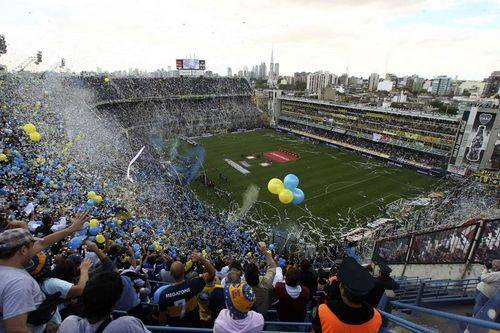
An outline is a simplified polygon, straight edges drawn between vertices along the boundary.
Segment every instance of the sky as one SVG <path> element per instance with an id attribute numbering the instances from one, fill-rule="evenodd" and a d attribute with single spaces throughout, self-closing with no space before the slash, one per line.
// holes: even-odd
<path id="1" fill-rule="evenodd" d="M 263 61 L 268 62 L 273 48 L 276 61 L 280 63 L 280 74 L 292 76 L 294 72 L 324 70 L 339 74 L 347 71 L 351 75 L 367 77 L 372 72 L 383 74 L 389 72 L 402 76 L 416 74 L 429 78 L 440 74 L 462 79 L 481 80 L 500 68 L 500 0 L 471 1 L 467 0 L 224 0 L 185 0 L 179 1 L 157 0 L 0 0 L 0 33 L 6 36 L 8 54 L 0 56 L 0 62 L 13 69 L 39 50 L 43 50 L 44 62 L 38 66 L 32 65 L 29 70 L 45 70 L 55 68 L 61 58 L 65 58 L 67 67 L 73 71 L 100 69 L 110 71 L 134 68 L 150 71 L 171 66 L 175 69 L 175 59 L 193 56 L 206 60 L 207 69 L 225 75 L 229 66 L 235 73 L 244 66 L 250 67 Z"/>

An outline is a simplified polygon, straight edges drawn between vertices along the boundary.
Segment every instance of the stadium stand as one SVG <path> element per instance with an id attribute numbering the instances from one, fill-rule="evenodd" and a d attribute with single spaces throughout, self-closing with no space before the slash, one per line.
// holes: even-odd
<path id="1" fill-rule="evenodd" d="M 299 130 L 319 136 L 323 138 L 335 140 L 339 145 L 348 144 L 364 151 L 371 150 L 375 155 L 411 166 L 434 168 L 445 168 L 450 155 L 459 126 L 459 119 L 454 117 L 416 112 L 402 112 L 398 110 L 351 105 L 338 104 L 325 101 L 318 101 L 286 96 L 279 97 L 280 105 L 277 126 L 282 128 Z"/>
<path id="2" fill-rule="evenodd" d="M 99 137 L 104 128 L 80 139 L 71 126 L 73 96 L 79 93 L 59 81 L 24 73 L 0 75 L 1 128 L 0 249 L 0 332 L 237 332 L 353 332 L 395 332 L 402 328 L 415 332 L 436 332 L 432 322 L 424 322 L 414 313 L 423 313 L 444 320 L 451 320 L 469 331 L 498 330 L 499 279 L 498 220 L 481 221 L 456 227 L 402 235 L 396 239 L 380 239 L 370 265 L 364 266 L 357 262 L 361 259 L 352 243 L 339 249 L 335 266 L 313 266 L 308 259 L 287 257 L 274 251 L 245 229 L 242 221 L 234 221 L 208 207 L 179 182 L 159 177 L 149 182 L 139 171 L 135 182 L 116 177 L 115 170 L 94 167 L 79 160 L 78 150 L 84 148 L 83 153 L 110 163 L 121 159 L 122 149 L 107 157 L 99 140 L 121 139 L 113 126 L 110 137 Z M 111 79 L 108 87 L 101 82 L 102 78 L 80 78 L 80 89 L 90 86 L 103 103 L 84 111 L 96 118 L 82 118 L 89 128 L 114 116 L 122 126 L 139 124 L 148 129 L 164 115 L 163 125 L 180 134 L 199 135 L 220 128 L 220 121 L 228 121 L 227 129 L 256 127 L 258 114 L 248 103 L 249 96 L 224 96 L 176 101 L 146 99 L 174 95 L 246 94 L 250 88 L 241 81 L 200 79 L 167 81 L 144 79 Z M 428 276 L 404 277 L 404 267 L 411 264 L 457 264 L 493 264 L 475 278 L 437 280 Z M 433 309 L 448 304 L 467 305 L 470 310 L 481 289 L 484 303 L 474 317 Z M 285 322 L 281 316 L 290 311 L 305 314 L 303 322 Z M 131 140 L 146 140 L 147 131 L 130 134 Z M 182 117 L 182 111 L 196 114 L 198 107 L 200 115 Z M 391 266 L 401 277 L 391 279 Z M 421 163 L 434 164 L 423 158 L 416 158 Z M 145 199 L 148 189 L 153 200 Z M 248 119 L 240 119 L 241 114 L 249 114 Z M 159 172 L 152 168 L 142 172 Z"/>

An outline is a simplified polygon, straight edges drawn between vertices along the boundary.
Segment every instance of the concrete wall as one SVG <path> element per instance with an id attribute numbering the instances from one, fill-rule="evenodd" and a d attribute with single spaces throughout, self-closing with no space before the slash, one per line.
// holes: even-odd
<path id="1" fill-rule="evenodd" d="M 461 279 L 466 264 L 408 264 L 404 273 L 405 276 L 410 277 L 417 277 L 437 279 Z M 478 278 L 485 266 L 478 264 L 471 264 L 464 277 L 462 278 Z M 389 265 L 393 269 L 392 276 L 401 276 L 403 271 L 404 265 Z"/>

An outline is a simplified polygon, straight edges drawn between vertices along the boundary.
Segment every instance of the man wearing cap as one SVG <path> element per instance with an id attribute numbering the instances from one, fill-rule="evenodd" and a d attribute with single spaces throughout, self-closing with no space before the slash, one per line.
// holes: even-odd
<path id="1" fill-rule="evenodd" d="M 214 328 L 214 333 L 253 333 L 262 332 L 264 325 L 264 319 L 262 314 L 251 310 L 255 300 L 255 294 L 252 288 L 248 285 L 244 283 L 235 284 L 231 283 L 227 283 L 224 288 L 224 296 L 227 308 L 222 310 L 215 321 Z"/>
<path id="2" fill-rule="evenodd" d="M 35 310 L 38 305 L 42 303 L 45 297 L 36 281 L 28 274 L 24 268 L 28 266 L 32 257 L 37 253 L 79 230 L 81 230 L 84 222 L 88 216 L 84 213 L 75 218 L 73 224 L 68 228 L 52 234 L 41 239 L 34 238 L 27 229 L 19 228 L 9 229 L 0 233 L 0 333 L 23 333 L 27 332 L 40 333 L 44 331 L 46 325 L 42 325 L 34 327 L 27 324 L 27 319 L 28 313 Z"/>
<path id="3" fill-rule="evenodd" d="M 337 300 L 329 300 L 325 303 L 313 309 L 312 314 L 312 325 L 315 333 L 356 333 L 354 332 L 364 333 L 379 332 L 382 324 L 382 318 L 380 313 L 365 301 L 368 294 L 374 286 L 374 280 L 367 270 L 362 267 L 355 259 L 347 256 L 342 263 L 339 270 L 340 290 L 341 297 Z"/>
<path id="4" fill-rule="evenodd" d="M 374 280 L 375 284 L 374 288 L 370 292 L 367 297 L 367 301 L 372 307 L 377 307 L 383 295 L 386 290 L 396 290 L 399 288 L 399 284 L 395 280 L 390 277 L 392 270 L 388 265 L 384 263 L 379 263 L 379 276 Z"/>

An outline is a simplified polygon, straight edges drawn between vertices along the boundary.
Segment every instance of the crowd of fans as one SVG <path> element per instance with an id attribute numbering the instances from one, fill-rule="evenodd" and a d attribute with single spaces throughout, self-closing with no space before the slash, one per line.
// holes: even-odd
<path id="1" fill-rule="evenodd" d="M 288 128 L 299 130 L 330 139 L 342 142 L 365 149 L 372 150 L 376 152 L 388 155 L 401 161 L 414 162 L 430 168 L 444 168 L 448 159 L 442 155 L 442 157 L 414 150 L 406 149 L 403 147 L 374 141 L 336 132 L 305 125 L 299 124 L 295 122 L 280 120 L 279 125 Z"/>
<path id="2" fill-rule="evenodd" d="M 373 267 L 362 267 L 351 250 L 339 266 L 335 266 L 328 272 L 314 269 L 308 260 L 300 260 L 300 253 L 294 256 L 273 252 L 274 244 L 256 243 L 257 235 L 251 233 L 241 220 L 233 219 L 208 207 L 190 191 L 170 178 L 145 176 L 161 167 L 151 159 L 142 162 L 146 171 L 136 174 L 136 182 L 83 165 L 64 152 L 78 144 L 68 138 L 67 124 L 59 109 L 61 94 L 50 90 L 46 82 L 35 76 L 17 76 L 8 74 L 0 77 L 1 136 L 0 141 L 0 175 L 2 179 L 0 192 L 0 332 L 97 332 L 102 333 L 125 332 L 147 332 L 145 325 L 213 327 L 215 332 L 260 332 L 271 309 L 275 308 L 280 321 L 303 321 L 307 319 L 307 310 L 312 308 L 311 317 L 314 332 L 320 332 L 338 328 L 347 332 L 353 327 L 362 327 L 365 332 L 377 332 L 383 323 L 380 314 L 375 308 L 384 290 L 397 288 L 397 284 L 390 278 L 390 268 L 381 262 L 373 275 Z M 32 140 L 25 130 L 25 124 L 34 124 L 41 135 L 41 140 Z M 226 102 L 212 101 L 217 109 Z M 180 120 L 179 128 L 193 120 Z M 180 115 L 173 112 L 172 119 Z"/>
<path id="3" fill-rule="evenodd" d="M 198 100 L 176 100 L 157 102 L 146 102 L 124 106 L 111 106 L 99 108 L 103 114 L 112 115 L 127 131 L 131 137 L 147 137 L 161 129 L 168 128 L 168 135 L 175 135 L 196 136 L 208 133 L 221 133 L 243 129 L 259 128 L 263 126 L 262 116 L 258 109 L 253 105 L 249 97 L 227 97 L 223 98 L 214 98 Z"/>
<path id="4" fill-rule="evenodd" d="M 446 135 L 454 137 L 458 128 L 458 122 L 450 120 L 434 119 L 419 117 L 419 118 L 408 115 L 385 114 L 379 112 L 355 111 L 351 109 L 340 109 L 337 107 L 316 107 L 304 108 L 304 104 L 294 102 L 286 101 L 284 105 L 290 105 L 289 110 L 300 110 L 300 113 L 327 118 L 334 117 L 335 121 L 343 121 L 349 123 L 352 127 L 361 124 L 371 124 L 376 125 L 380 128 L 390 131 L 406 131 L 423 135 L 429 135 L 446 139 Z"/>
<path id="5" fill-rule="evenodd" d="M 296 260 L 275 254 L 242 228 L 241 221 L 231 221 L 224 215 L 213 211 L 178 183 L 165 179 L 153 179 L 162 189 L 157 189 L 154 197 L 160 204 L 161 210 L 143 195 L 134 194 L 137 189 L 111 175 L 109 179 L 96 179 L 94 173 L 71 159 L 64 151 L 71 148 L 64 118 L 56 107 L 60 102 L 38 76 L 2 76 L 1 135 L 0 147 L 2 155 L 0 174 L 2 178 L 0 224 L 0 301 L 1 315 L 0 332 L 146 332 L 145 324 L 159 324 L 214 327 L 217 332 L 260 331 L 271 307 L 276 307 L 280 320 L 305 320 L 306 308 L 315 304 L 313 297 L 320 286 L 326 284 L 324 271 L 318 286 L 318 276 L 306 259 L 298 265 Z M 25 129 L 25 124 L 33 124 L 41 134 L 41 141 L 31 139 Z M 114 321 L 111 315 L 114 310 L 127 313 Z M 162 210 L 163 214 L 152 217 L 147 215 Z M 338 291 L 334 302 L 343 302 Z M 366 270 L 356 263 L 356 269 Z"/>
<path id="6" fill-rule="evenodd" d="M 253 92 L 247 80 L 240 78 L 220 78 L 198 77 L 161 78 L 121 77 L 117 78 L 101 76 L 82 76 L 78 77 L 72 77 L 67 80 L 72 84 L 77 84 L 83 87 L 95 91 L 98 101 L 107 101 L 125 99 L 158 98 L 174 96 L 197 95 L 233 95 L 252 96 Z"/>

